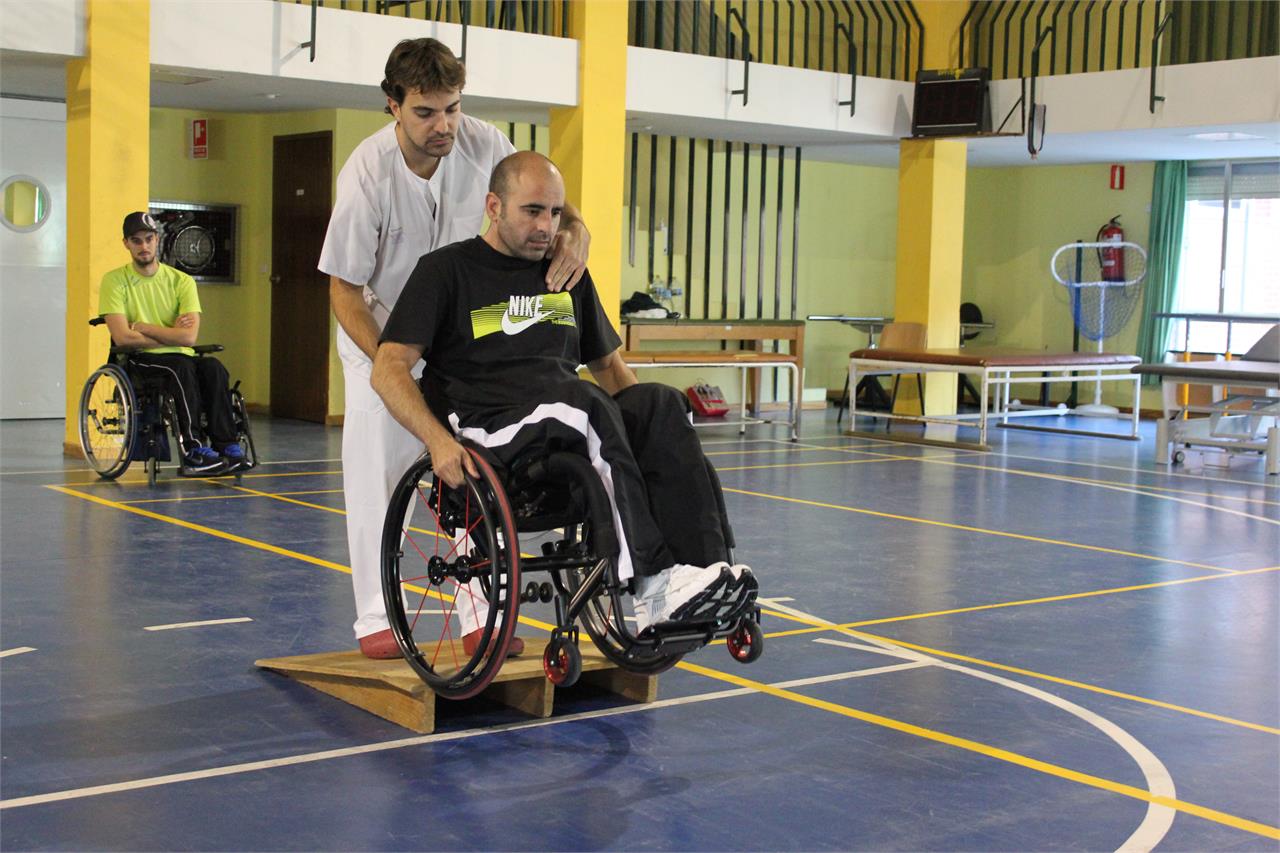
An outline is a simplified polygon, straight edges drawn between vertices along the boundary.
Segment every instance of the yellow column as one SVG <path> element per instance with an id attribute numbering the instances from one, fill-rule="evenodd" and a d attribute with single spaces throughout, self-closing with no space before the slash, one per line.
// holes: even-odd
<path id="1" fill-rule="evenodd" d="M 570 34 L 578 43 L 579 98 L 577 107 L 551 109 L 551 159 L 557 163 L 565 178 L 568 201 L 578 207 L 592 235 L 589 266 L 603 305 L 614 323 L 618 322 L 620 309 L 625 153 L 625 107 L 628 4 L 621 2 L 593 2 L 578 0 L 570 4 Z"/>
<path id="2" fill-rule="evenodd" d="M 959 346 L 959 313 L 962 271 L 967 143 L 961 140 L 911 139 L 900 142 L 895 320 L 926 324 L 929 348 L 951 348 Z M 957 381 L 954 374 L 934 373 L 928 377 L 925 390 L 925 410 L 929 415 L 955 414 Z M 900 411 L 918 412 L 913 381 L 900 381 L 898 407 Z"/>
<path id="3" fill-rule="evenodd" d="M 78 456 L 77 414 L 80 391 L 88 375 L 105 361 L 110 340 L 102 326 L 91 331 L 86 322 L 98 314 L 98 290 L 104 273 L 129 261 L 129 255 L 122 245 L 121 222 L 128 212 L 146 209 L 149 195 L 149 0 L 85 0 L 87 56 L 67 63 L 67 294 L 64 451 Z"/>
<path id="4" fill-rule="evenodd" d="M 924 69 L 943 69 L 954 68 L 959 65 L 959 26 L 969 9 L 970 4 L 951 0 L 917 0 L 915 7 L 923 25 L 925 35 L 923 65 Z M 974 64 L 971 57 L 966 56 L 967 65 Z"/>

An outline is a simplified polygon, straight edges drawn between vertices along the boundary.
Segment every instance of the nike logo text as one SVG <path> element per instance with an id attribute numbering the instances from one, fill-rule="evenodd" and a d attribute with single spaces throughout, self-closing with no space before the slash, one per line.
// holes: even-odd
<path id="1" fill-rule="evenodd" d="M 540 322 L 550 315 L 552 311 L 542 309 L 542 296 L 511 296 L 508 306 L 501 319 L 501 327 L 503 332 L 508 335 L 515 335 Z M 512 320 L 513 315 L 523 318 L 518 320 Z"/>

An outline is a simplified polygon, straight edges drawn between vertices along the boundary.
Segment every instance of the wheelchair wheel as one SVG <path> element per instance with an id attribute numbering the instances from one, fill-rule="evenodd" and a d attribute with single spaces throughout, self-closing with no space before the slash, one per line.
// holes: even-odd
<path id="1" fill-rule="evenodd" d="M 248 462 L 247 468 L 256 467 L 257 463 L 256 451 L 252 436 L 249 417 L 244 399 L 236 387 L 230 391 L 233 418 L 237 431 L 238 439 Z"/>
<path id="2" fill-rule="evenodd" d="M 556 637 L 550 641 L 544 650 L 543 661 L 544 672 L 554 685 L 567 687 L 575 684 L 581 675 L 582 667 L 581 653 L 572 640 L 566 637 Z"/>
<path id="3" fill-rule="evenodd" d="M 454 700 L 473 696 L 489 685 L 503 663 L 515 629 L 519 599 L 520 560 L 515 521 L 501 483 L 492 468 L 480 455 L 470 450 L 480 476 L 453 490 L 433 477 L 429 455 L 422 456 L 402 477 L 391 498 L 382 541 L 382 588 L 391 627 L 406 661 L 437 694 Z M 464 648 L 461 615 L 463 607 L 473 608 L 471 615 L 480 625 L 480 639 L 471 653 Z M 478 619 L 482 606 L 487 604 L 488 618 Z"/>
<path id="4" fill-rule="evenodd" d="M 656 652 L 636 643 L 631 637 L 631 632 L 626 628 L 619 600 L 602 586 L 581 612 L 579 621 L 601 653 L 612 662 L 629 671 L 644 674 L 658 674 L 671 668 L 681 659 L 681 655 Z M 591 569 L 571 569 L 562 572 L 561 577 L 571 597 L 575 596 L 586 580 Z M 575 539 L 576 530 L 568 527 L 566 539 Z M 583 537 L 589 541 L 589 531 Z"/>
<path id="5" fill-rule="evenodd" d="M 138 427 L 138 408 L 132 386 L 122 368 L 114 364 L 106 364 L 94 372 L 87 381 L 81 395 L 79 407 L 79 436 L 82 450 L 90 466 L 104 479 L 116 479 L 128 468 Z"/>

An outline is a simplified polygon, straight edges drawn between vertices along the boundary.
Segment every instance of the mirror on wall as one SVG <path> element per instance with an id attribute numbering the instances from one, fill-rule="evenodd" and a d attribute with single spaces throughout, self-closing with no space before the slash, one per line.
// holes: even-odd
<path id="1" fill-rule="evenodd" d="M 40 228 L 49 218 L 51 197 L 48 189 L 36 178 L 26 175 L 14 175 L 5 179 L 0 186 L 0 193 L 3 199 L 2 220 L 4 225 L 17 232 L 29 232 Z"/>

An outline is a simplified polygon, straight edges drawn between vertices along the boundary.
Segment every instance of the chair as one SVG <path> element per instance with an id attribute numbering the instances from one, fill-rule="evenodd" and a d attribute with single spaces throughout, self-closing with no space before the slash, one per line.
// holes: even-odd
<path id="1" fill-rule="evenodd" d="M 885 350 L 899 350 L 915 352 L 927 349 L 927 328 L 924 324 L 907 322 L 894 322 L 886 325 L 881 334 L 879 348 Z M 896 374 L 890 394 L 889 412 L 892 412 L 895 407 L 901 374 Z M 924 413 L 924 398 L 922 374 L 915 373 L 922 417 Z M 886 430 L 891 422 L 886 419 Z"/>
<path id="2" fill-rule="evenodd" d="M 967 332 L 963 329 L 966 324 L 983 324 L 984 320 L 981 310 L 975 303 L 965 302 L 960 305 L 959 320 L 961 325 L 960 346 L 980 335 L 983 330 L 977 329 Z M 980 405 L 979 394 L 968 375 L 961 373 L 959 377 L 957 405 L 963 405 L 966 392 L 972 397 L 976 405 Z"/>

